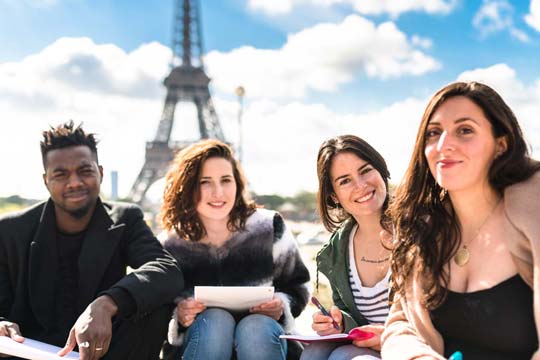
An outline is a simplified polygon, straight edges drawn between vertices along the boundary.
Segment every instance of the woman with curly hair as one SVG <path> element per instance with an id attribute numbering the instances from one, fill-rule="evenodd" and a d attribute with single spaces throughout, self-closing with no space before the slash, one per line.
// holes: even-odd
<path id="1" fill-rule="evenodd" d="M 278 337 L 292 329 L 295 317 L 299 315 L 307 303 L 309 274 L 301 259 L 295 240 L 278 213 L 258 208 L 248 197 L 242 172 L 228 145 L 216 140 L 204 140 L 188 147 L 178 153 L 167 175 L 161 217 L 167 233 L 162 239 L 165 248 L 178 260 L 185 278 L 185 293 L 178 302 L 169 327 L 169 343 L 181 347 L 181 359 L 229 359 L 235 354 L 237 359 L 285 359 L 287 352 L 287 342 Z M 253 307 L 248 312 L 236 313 L 219 308 L 209 308 L 193 298 L 194 286 L 274 286 L 275 292 L 273 299 Z"/>
<path id="2" fill-rule="evenodd" d="M 334 305 L 330 310 L 330 316 L 325 316 L 319 311 L 314 314 L 312 328 L 320 335 L 328 335 L 343 332 L 347 332 L 356 327 L 374 334 L 373 338 L 344 345 L 340 343 L 317 343 L 309 345 L 302 354 L 302 360 L 315 360 L 380 359 L 380 338 L 389 309 L 388 298 L 388 291 L 390 256 L 389 244 L 383 244 L 383 240 L 391 241 L 391 226 L 385 213 L 390 201 L 388 186 L 389 172 L 384 158 L 371 146 L 361 138 L 351 135 L 343 135 L 326 140 L 320 147 L 317 160 L 317 172 L 319 181 L 318 206 L 322 221 L 327 230 L 333 233 L 329 241 L 317 255 L 317 267 L 330 281 Z"/>
<path id="3" fill-rule="evenodd" d="M 492 88 L 478 82 L 457 82 L 442 88 L 430 100 L 422 118 L 412 158 L 391 210 L 394 219 L 396 240 L 392 264 L 394 300 L 383 336 L 382 354 L 384 359 L 444 359 L 459 350 L 467 360 L 530 359 L 538 347 L 538 329 L 540 317 L 540 275 L 538 271 L 540 263 L 540 182 L 539 163 L 531 159 L 517 119 L 510 108 Z"/>

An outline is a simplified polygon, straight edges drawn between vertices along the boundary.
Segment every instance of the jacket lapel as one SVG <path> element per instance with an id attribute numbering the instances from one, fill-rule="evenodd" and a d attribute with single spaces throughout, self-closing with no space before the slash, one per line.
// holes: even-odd
<path id="1" fill-rule="evenodd" d="M 349 310 L 349 312 L 355 319 L 364 318 L 357 309 L 354 300 L 349 281 L 349 270 L 350 266 L 349 255 L 349 247 L 350 235 L 355 223 L 351 220 L 349 220 L 341 235 L 337 244 L 336 244 L 339 249 L 339 254 L 343 254 L 344 259 L 339 256 L 339 258 L 334 259 L 334 266 L 336 266 L 336 277 L 339 277 L 338 283 L 343 284 L 338 290 L 343 301 Z"/>
<path id="2" fill-rule="evenodd" d="M 49 199 L 44 205 L 37 230 L 30 246 L 29 265 L 29 300 L 34 314 L 39 323 L 48 331 L 53 324 L 54 308 L 54 294 L 56 286 L 57 264 L 56 229 L 56 224 L 53 201 Z"/>
<path id="3" fill-rule="evenodd" d="M 347 309 L 344 309 L 356 319 L 362 319 L 364 318 L 357 309 L 354 300 L 349 281 L 349 269 L 350 265 L 349 258 L 349 239 L 351 231 L 356 223 L 350 218 L 338 231 L 334 240 L 324 250 L 331 262 L 324 264 L 320 264 L 320 270 L 327 274 L 330 281 L 335 285 L 334 288 L 345 305 Z"/>
<path id="4" fill-rule="evenodd" d="M 82 312 L 87 305 L 94 300 L 97 294 L 105 272 L 109 264 L 117 246 L 121 238 L 125 227 L 125 223 L 116 224 L 108 213 L 102 202 L 98 199 L 94 213 L 86 233 L 79 258 L 78 266 L 79 270 L 78 285 L 79 285 L 78 310 Z"/>

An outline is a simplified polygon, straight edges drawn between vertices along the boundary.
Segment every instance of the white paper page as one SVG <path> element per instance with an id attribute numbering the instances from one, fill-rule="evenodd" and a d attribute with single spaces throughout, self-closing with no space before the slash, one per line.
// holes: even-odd
<path id="1" fill-rule="evenodd" d="M 18 357 L 25 359 L 36 360 L 51 360 L 74 359 L 79 359 L 79 353 L 75 352 L 71 352 L 63 357 L 58 356 L 57 353 L 62 348 L 27 338 L 26 337 L 24 343 L 19 343 L 6 336 L 0 336 L 0 353 Z"/>
<path id="2" fill-rule="evenodd" d="M 349 334 L 345 333 L 338 333 L 340 334 L 335 334 L 323 336 L 315 335 L 280 335 L 280 338 L 297 340 L 300 341 L 318 341 L 336 339 L 342 339 L 347 338 Z"/>
<path id="3" fill-rule="evenodd" d="M 251 287 L 235 286 L 195 286 L 194 291 L 194 295 L 195 299 L 203 303 L 208 307 L 218 307 L 235 311 L 243 311 L 272 299 L 274 292 L 274 287 L 268 286 L 255 286 Z"/>

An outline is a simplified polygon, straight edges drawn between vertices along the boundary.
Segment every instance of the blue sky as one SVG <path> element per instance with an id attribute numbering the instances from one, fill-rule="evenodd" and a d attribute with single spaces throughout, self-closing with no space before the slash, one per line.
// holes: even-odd
<path id="1" fill-rule="evenodd" d="M 238 137 L 236 117 L 238 107 L 233 90 L 238 85 L 245 86 L 244 136 L 245 170 L 256 192 L 289 194 L 316 188 L 315 157 L 319 145 L 326 137 L 352 132 L 366 138 L 388 159 L 394 182 L 399 182 L 408 160 L 419 119 L 429 96 L 445 84 L 460 79 L 484 81 L 496 88 L 516 111 L 537 158 L 540 147 L 540 129 L 536 116 L 540 111 L 540 75 L 538 69 L 540 50 L 540 0 L 509 1 L 505 0 L 201 0 L 206 69 L 211 77 L 215 103 L 228 139 L 234 143 Z M 171 41 L 173 0 L 0 0 L 0 110 L 5 128 L 0 137 L 3 168 L 10 168 L 14 175 L 3 179 L 0 196 L 18 193 L 25 196 L 45 197 L 46 193 L 39 178 L 41 171 L 38 146 L 40 132 L 48 126 L 73 118 L 101 137 L 101 158 L 105 169 L 120 171 L 120 194 L 126 194 L 144 160 L 144 142 L 153 137 L 160 115 L 164 94 L 161 81 L 167 73 L 170 54 L 167 49 Z M 176 123 L 174 137 L 193 137 L 193 109 L 186 105 Z M 106 195 L 109 190 L 106 177 L 103 190 Z"/>

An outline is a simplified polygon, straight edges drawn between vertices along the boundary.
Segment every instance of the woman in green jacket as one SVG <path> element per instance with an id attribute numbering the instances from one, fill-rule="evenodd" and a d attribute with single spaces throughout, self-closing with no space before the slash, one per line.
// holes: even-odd
<path id="1" fill-rule="evenodd" d="M 389 172 L 382 156 L 364 140 L 352 135 L 343 135 L 325 141 L 321 146 L 318 154 L 317 169 L 319 182 L 318 205 L 323 224 L 333 234 L 328 244 L 324 246 L 317 256 L 318 269 L 328 278 L 332 288 L 333 305 L 330 310 L 330 316 L 326 316 L 319 312 L 314 313 L 312 327 L 320 336 L 346 332 L 357 327 L 375 334 L 372 338 L 351 344 L 335 343 L 315 343 L 308 346 L 302 354 L 302 360 L 339 359 L 380 359 L 380 337 L 389 308 L 388 301 L 388 287 L 390 258 L 391 226 L 388 219 L 384 214 L 389 202 L 388 186 Z"/>

